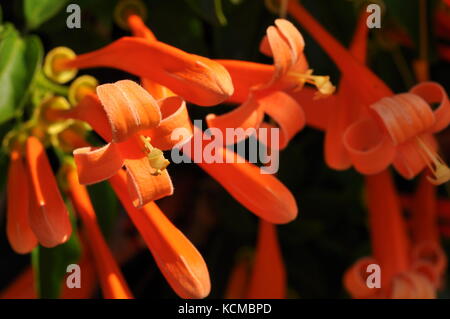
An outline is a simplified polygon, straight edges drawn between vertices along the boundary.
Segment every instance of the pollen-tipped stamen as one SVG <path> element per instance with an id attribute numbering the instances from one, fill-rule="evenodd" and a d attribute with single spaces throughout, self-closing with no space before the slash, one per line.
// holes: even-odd
<path id="1" fill-rule="evenodd" d="M 318 90 L 316 93 L 315 98 L 319 98 L 328 96 L 334 93 L 336 88 L 331 82 L 329 76 L 325 76 L 313 75 L 313 69 L 308 69 L 305 73 L 293 72 L 289 72 L 288 76 L 298 83 L 296 90 L 300 90 L 304 86 L 305 82 L 315 86 Z"/>
<path id="2" fill-rule="evenodd" d="M 450 180 L 450 169 L 445 162 L 437 153 L 432 151 L 420 137 L 416 137 L 417 144 L 419 145 L 421 151 L 420 153 L 434 177 L 428 176 L 426 177 L 432 184 L 436 185 L 440 185 Z"/>
<path id="3" fill-rule="evenodd" d="M 150 142 L 151 142 L 151 138 L 149 137 L 143 136 L 141 135 L 140 137 L 144 145 L 144 151 L 147 156 L 149 162 L 151 167 L 156 170 L 151 174 L 156 176 L 161 174 L 167 167 L 170 163 L 164 156 L 163 152 L 159 149 L 152 146 Z"/>

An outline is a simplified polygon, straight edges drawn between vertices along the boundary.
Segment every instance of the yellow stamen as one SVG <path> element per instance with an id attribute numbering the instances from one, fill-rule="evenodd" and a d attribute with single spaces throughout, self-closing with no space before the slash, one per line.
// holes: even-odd
<path id="1" fill-rule="evenodd" d="M 416 140 L 422 152 L 420 153 L 434 177 L 428 176 L 426 177 L 432 184 L 436 185 L 440 185 L 450 180 L 450 169 L 442 158 L 436 153 L 431 150 L 420 137 L 416 137 Z"/>
<path id="2" fill-rule="evenodd" d="M 70 49 L 66 47 L 57 47 L 48 52 L 45 58 L 43 69 L 44 74 L 50 79 L 58 83 L 62 84 L 67 82 L 73 79 L 77 73 L 77 69 L 64 69 L 62 65 L 63 60 L 72 59 L 76 57 L 76 54 Z"/>
<path id="3" fill-rule="evenodd" d="M 318 98 L 326 97 L 334 93 L 336 88 L 331 82 L 329 76 L 323 76 L 313 75 L 313 70 L 309 69 L 305 73 L 293 72 L 288 72 L 288 76 L 298 83 L 296 90 L 301 90 L 305 83 L 308 83 L 315 86 L 318 91 L 316 92 L 315 99 L 320 99 Z"/>
<path id="4" fill-rule="evenodd" d="M 167 167 L 170 163 L 164 156 L 163 152 L 159 149 L 152 146 L 150 142 L 151 142 L 151 138 L 150 137 L 146 137 L 141 135 L 140 137 L 144 145 L 144 151 L 146 154 L 151 167 L 156 170 L 151 174 L 154 175 L 160 175 Z"/>

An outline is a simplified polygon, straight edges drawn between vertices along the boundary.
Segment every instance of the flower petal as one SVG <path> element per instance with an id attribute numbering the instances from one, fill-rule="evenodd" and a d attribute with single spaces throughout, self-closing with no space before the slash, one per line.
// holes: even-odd
<path id="1" fill-rule="evenodd" d="M 281 91 L 276 91 L 268 95 L 260 99 L 259 98 L 259 103 L 264 112 L 270 116 L 276 123 L 281 130 L 279 145 L 279 149 L 284 149 L 292 138 L 305 126 L 305 115 L 301 106 L 289 95 Z M 264 122 L 264 127 L 269 128 L 274 128 L 275 126 L 265 123 Z M 271 141 L 270 136 L 266 141 Z M 270 144 L 266 146 L 270 146 Z"/>
<path id="2" fill-rule="evenodd" d="M 104 299 L 129 299 L 133 297 L 123 276 L 99 228 L 94 210 L 86 188 L 79 183 L 77 174 L 74 168 L 69 168 L 67 175 L 68 185 L 74 207 L 81 218 L 89 239 L 88 243 L 91 247 L 98 275 L 102 289 Z"/>
<path id="3" fill-rule="evenodd" d="M 37 239 L 30 227 L 29 216 L 28 218 L 29 204 L 29 178 L 21 155 L 19 151 L 13 150 L 10 155 L 10 161 L 8 173 L 7 188 L 7 234 L 8 240 L 13 250 L 18 253 L 23 254 L 31 252 L 37 244 Z"/>
<path id="4" fill-rule="evenodd" d="M 124 154 L 125 161 L 125 165 L 127 169 L 128 184 L 129 194 L 135 206 L 139 208 L 151 201 L 159 199 L 173 194 L 173 186 L 167 170 L 163 170 L 159 175 L 151 175 L 156 171 L 151 166 L 147 157 L 139 148 L 139 146 L 130 142 L 120 145 L 122 154 Z"/>
<path id="5" fill-rule="evenodd" d="M 259 100 L 252 96 L 250 96 L 248 100 L 234 110 L 223 115 L 217 116 L 214 114 L 207 114 L 206 120 L 208 127 L 220 129 L 225 136 L 227 129 L 235 129 L 240 128 L 244 130 L 251 129 L 257 129 L 260 125 L 264 117 L 264 113 L 259 104 Z M 249 136 L 246 132 L 235 139 L 233 143 L 237 143 Z M 249 134 L 255 133 L 253 132 Z"/>
<path id="6" fill-rule="evenodd" d="M 418 174 L 426 167 L 426 163 L 423 156 L 423 152 L 415 139 L 407 142 L 403 143 L 395 148 L 397 149 L 395 157 L 393 164 L 398 173 L 407 179 L 412 179 Z M 420 136 L 421 140 L 429 147 L 431 151 L 436 152 L 438 147 L 435 138 L 430 134 L 425 134 Z"/>
<path id="7" fill-rule="evenodd" d="M 210 293 L 210 282 L 208 270 L 202 256 L 192 244 L 167 218 L 154 202 L 149 203 L 140 209 L 135 208 L 131 201 L 127 191 L 126 180 L 126 175 L 124 171 L 120 171 L 117 175 L 113 176 L 110 180 L 112 186 L 129 215 L 135 225 L 144 239 L 162 273 L 174 291 L 182 298 L 204 298 Z"/>
<path id="8" fill-rule="evenodd" d="M 124 161 L 120 152 L 120 150 L 116 143 L 110 143 L 103 147 L 99 148 L 87 147 L 76 149 L 73 153 L 79 176 L 80 184 L 93 184 L 107 179 L 114 175 L 124 164 Z"/>
<path id="9" fill-rule="evenodd" d="M 424 82 L 417 85 L 410 89 L 410 92 L 417 95 L 421 97 L 428 103 L 439 103 L 439 106 L 435 109 L 434 114 L 436 120 L 432 129 L 431 132 L 436 132 L 440 131 L 448 126 L 450 122 L 450 102 L 447 94 L 444 88 L 440 84 L 433 82 Z"/>
<path id="10" fill-rule="evenodd" d="M 156 82 L 161 84 L 187 100 L 196 104 L 204 106 L 219 104 L 233 93 L 232 81 L 226 69 L 218 63 L 206 58 L 185 52 L 176 48 L 158 41 L 151 42 L 146 39 L 134 37 L 124 37 L 109 45 L 93 52 L 81 55 L 72 60 L 66 61 L 64 68 L 113 67 Z"/>
<path id="11" fill-rule="evenodd" d="M 400 144 L 430 129 L 435 124 L 435 116 L 427 102 L 417 95 L 409 93 L 402 94 L 398 94 L 391 97 L 386 97 L 378 101 L 370 106 L 381 122 L 393 141 L 394 145 Z"/>
<path id="12" fill-rule="evenodd" d="M 31 207 L 29 215 L 30 224 L 31 228 L 41 244 L 45 247 L 52 247 L 65 242 L 70 238 L 72 228 L 67 210 L 58 187 L 43 146 L 37 138 L 30 136 L 26 142 L 26 153 L 27 165 L 31 180 L 31 185 L 32 195 L 30 199 Z"/>
<path id="13" fill-rule="evenodd" d="M 169 96 L 171 97 L 164 98 L 158 101 L 163 118 L 158 127 L 141 132 L 142 135 L 149 136 L 151 139 L 152 145 L 162 150 L 170 150 L 175 145 L 182 142 L 182 138 L 186 138 L 186 136 L 178 138 L 172 138 L 173 132 L 177 129 L 182 129 L 186 132 L 190 132 L 192 137 L 192 126 L 185 102 L 184 100 L 177 96 Z"/>
<path id="14" fill-rule="evenodd" d="M 395 153 L 395 149 L 390 139 L 386 136 L 372 119 L 366 118 L 353 123 L 347 128 L 343 136 L 344 145 L 355 168 L 355 169 L 363 174 L 375 174 L 380 172 L 388 167 L 394 159 Z"/>
<path id="15" fill-rule="evenodd" d="M 397 275 L 393 280 L 391 290 L 389 297 L 392 299 L 432 299 L 436 298 L 436 292 L 430 280 L 423 275 L 419 273 L 415 272 L 408 272 Z"/>
<path id="16" fill-rule="evenodd" d="M 249 284 L 249 288 L 247 298 L 252 299 L 282 299 L 286 297 L 286 272 L 276 232 L 276 228 L 274 225 L 263 220 L 260 219 L 257 248 L 255 258 L 252 268 L 252 273 Z"/>
<path id="17" fill-rule="evenodd" d="M 125 80 L 110 84 L 104 84 L 97 87 L 97 94 L 104 108 L 111 126 L 113 142 L 122 142 L 140 130 L 147 129 L 157 126 L 161 120 L 161 116 L 157 102 L 147 91 L 133 81 Z"/>

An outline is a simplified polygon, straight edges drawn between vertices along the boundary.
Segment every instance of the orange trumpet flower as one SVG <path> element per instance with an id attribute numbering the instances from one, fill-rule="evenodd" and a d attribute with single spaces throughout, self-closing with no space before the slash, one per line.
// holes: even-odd
<path id="1" fill-rule="evenodd" d="M 80 55 L 74 58 L 63 57 L 61 58 L 53 58 L 51 68 L 55 74 L 75 68 L 106 67 L 113 67 L 150 80 L 156 83 L 160 83 L 188 101 L 203 106 L 215 105 L 223 101 L 233 93 L 231 78 L 225 68 L 215 61 L 196 55 L 188 53 L 156 40 L 152 41 L 137 37 L 124 37 L 97 51 Z"/>
<path id="2" fill-rule="evenodd" d="M 210 282 L 208 270 L 204 261 L 201 255 L 185 236 L 172 224 L 154 202 L 150 202 L 138 210 L 132 203 L 126 185 L 126 173 L 121 169 L 117 174 L 110 178 L 110 183 L 133 222 L 138 229 L 143 238 L 154 257 L 157 264 L 166 279 L 174 291 L 182 298 L 204 298 L 210 293 Z"/>
<path id="3" fill-rule="evenodd" d="M 260 220 L 256 253 L 252 264 L 248 257 L 238 261 L 232 271 L 226 293 L 226 298 L 233 299 L 240 299 L 244 298 L 253 299 L 281 299 L 285 298 L 287 289 L 285 268 L 276 232 L 276 228 L 273 224 Z"/>
<path id="4" fill-rule="evenodd" d="M 93 123 L 94 127 L 101 127 L 97 130 L 105 139 L 111 142 L 101 148 L 86 147 L 74 150 L 74 157 L 78 171 L 80 183 L 85 184 L 91 184 L 110 178 L 123 166 L 127 166 L 128 186 L 135 207 L 141 207 L 147 203 L 173 193 L 173 187 L 166 169 L 168 161 L 164 159 L 162 152 L 150 143 L 151 138 L 145 135 L 144 130 L 158 126 L 161 120 L 161 114 L 158 104 L 149 93 L 132 81 L 125 80 L 110 84 L 105 84 L 97 87 L 97 93 L 104 110 L 103 115 L 100 109 L 87 110 L 82 107 L 71 111 L 91 118 L 88 122 Z M 109 124 L 109 131 L 105 124 L 106 120 Z M 90 102 L 93 97 L 88 97 Z"/>
<path id="5" fill-rule="evenodd" d="M 274 66 L 236 60 L 217 60 L 230 72 L 236 92 L 227 101 L 243 103 L 234 110 L 224 115 L 218 116 L 211 114 L 206 117 L 208 126 L 218 128 L 225 132 L 226 128 L 231 127 L 247 129 L 260 127 L 267 128 L 276 127 L 272 124 L 263 121 L 265 114 L 271 117 L 281 130 L 279 145 L 281 149 L 285 148 L 289 142 L 303 127 L 305 123 L 305 116 L 301 106 L 285 91 L 302 89 L 305 83 L 315 84 L 318 89 L 318 95 L 330 95 L 334 90 L 328 77 L 314 76 L 311 70 L 307 70 L 308 66 L 303 51 L 305 44 L 300 32 L 288 21 L 283 19 L 276 19 L 275 25 L 268 28 L 260 47 L 261 52 L 269 56 L 273 56 Z"/>
<path id="6" fill-rule="evenodd" d="M 29 214 L 30 202 L 30 192 L 29 177 L 26 171 L 22 156 L 19 150 L 15 149 L 10 152 L 10 161 L 8 173 L 7 188 L 7 237 L 10 244 L 14 251 L 18 253 L 23 254 L 31 252 L 37 244 L 37 240 L 30 226 Z"/>
<path id="7" fill-rule="evenodd" d="M 35 136 L 29 136 L 25 145 L 27 167 L 30 178 L 30 203 L 29 220 L 30 226 L 37 238 L 40 244 L 45 247 L 53 247 L 67 241 L 70 237 L 72 231 L 72 227 L 69 218 L 68 212 L 59 190 L 44 148 L 40 141 Z"/>
<path id="8" fill-rule="evenodd" d="M 109 299 L 129 299 L 133 297 L 124 278 L 103 237 L 97 222 L 95 213 L 87 191 L 85 187 L 79 183 L 75 167 L 67 167 L 65 168 L 68 185 L 68 189 L 70 193 L 75 209 L 83 222 L 87 235 L 91 249 L 94 253 L 93 255 L 104 298 Z"/>
<path id="9" fill-rule="evenodd" d="M 350 162 L 360 172 L 364 174 L 377 174 L 392 164 L 401 175 L 409 179 L 414 177 L 427 166 L 432 172 L 431 182 L 437 184 L 447 181 L 450 177 L 450 170 L 436 152 L 437 147 L 433 134 L 447 127 L 450 122 L 450 104 L 446 92 L 439 84 L 428 82 L 419 84 L 406 93 L 394 95 L 388 87 L 372 72 L 361 62 L 361 56 L 355 57 L 339 43 L 300 5 L 295 1 L 290 1 L 288 8 L 289 13 L 305 27 L 331 57 L 343 74 L 344 78 L 349 78 L 341 89 L 346 91 L 343 95 L 347 96 L 346 101 L 340 108 L 346 114 L 358 114 L 357 119 L 352 119 L 350 125 L 344 125 L 343 135 L 335 138 L 346 149 L 343 155 L 341 146 L 336 157 L 340 158 L 340 163 L 332 166 L 342 169 L 347 168 Z M 432 110 L 430 103 L 439 103 L 438 109 Z M 346 105 L 356 105 L 358 109 L 356 113 Z M 345 114 L 339 118 L 346 118 Z"/>
<path id="10" fill-rule="evenodd" d="M 401 211 L 400 201 L 395 188 L 390 172 L 386 170 L 378 174 L 366 177 L 367 200 L 371 233 L 373 257 L 362 258 L 349 269 L 344 276 L 344 285 L 352 297 L 359 298 L 435 298 L 435 289 L 428 267 L 416 267 L 410 257 L 410 243 Z M 376 264 L 380 266 L 381 274 L 381 288 L 371 288 L 367 285 L 368 269 L 369 264 Z"/>

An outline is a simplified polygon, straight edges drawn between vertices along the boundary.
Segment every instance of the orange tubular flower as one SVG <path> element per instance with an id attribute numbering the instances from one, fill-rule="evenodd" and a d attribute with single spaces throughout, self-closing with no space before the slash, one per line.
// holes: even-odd
<path id="1" fill-rule="evenodd" d="M 229 163 L 197 163 L 201 168 L 220 183 L 235 199 L 248 209 L 260 217 L 272 223 L 287 223 L 296 218 L 298 210 L 295 199 L 288 189 L 274 176 L 261 174 L 258 167 L 249 163 L 243 159 Z M 154 129 L 153 133 L 149 133 L 156 146 L 164 150 L 170 150 L 180 140 L 169 140 L 173 128 L 182 127 L 192 133 L 192 125 L 185 104 L 168 89 L 143 77 L 142 84 L 154 97 L 159 99 L 161 111 L 163 118 L 158 128 Z M 127 20 L 131 30 L 135 36 L 141 36 L 150 41 L 155 41 L 155 36 L 145 25 L 140 17 L 136 15 L 130 15 Z M 222 156 L 234 158 L 239 156 L 224 147 Z M 161 101 L 176 101 L 177 98 L 181 106 L 177 107 L 174 103 L 171 107 Z M 195 134 L 200 140 L 202 132 L 194 127 Z M 190 146 L 186 143 L 185 154 L 189 156 Z M 273 73 L 273 68 L 269 65 L 269 78 Z M 93 110 L 92 105 L 81 108 L 87 110 Z M 98 130 L 104 130 L 101 126 L 97 124 Z M 90 116 L 80 116 L 85 119 Z M 159 141 L 166 141 L 159 145 Z M 237 84 L 242 83 L 238 80 Z"/>
<path id="2" fill-rule="evenodd" d="M 433 176 L 429 178 L 432 183 L 439 184 L 447 181 L 450 177 L 450 171 L 443 161 L 436 153 L 436 143 L 433 134 L 447 127 L 450 122 L 450 103 L 444 89 L 437 83 L 425 82 L 414 87 L 407 93 L 394 95 L 384 83 L 361 62 L 363 56 L 360 52 L 354 56 L 343 47 L 324 29 L 314 19 L 304 8 L 295 1 L 290 1 L 288 11 L 304 26 L 331 57 L 343 74 L 344 80 L 348 79 L 341 88 L 345 93 L 340 94 L 346 97 L 340 109 L 347 114 L 357 114 L 358 117 L 345 127 L 341 139 L 339 135 L 333 139 L 342 144 L 345 152 L 342 152 L 342 147 L 337 147 L 338 153 L 332 156 L 328 150 L 328 158 L 337 157 L 337 161 L 332 163 L 332 167 L 340 169 L 348 168 L 350 162 L 360 172 L 364 174 L 375 174 L 382 171 L 392 164 L 401 175 L 409 179 L 417 175 L 424 167 L 429 166 Z M 429 104 L 438 103 L 438 107 L 434 112 Z M 351 105 L 355 105 L 359 108 L 356 112 L 350 109 Z M 304 103 L 314 103 L 305 99 Z M 346 114 L 338 118 L 346 118 Z M 360 40 L 366 38 L 357 36 Z"/>
<path id="3" fill-rule="evenodd" d="M 410 208 L 412 215 L 411 225 L 413 242 L 412 258 L 416 268 L 428 271 L 430 277 L 435 287 L 440 288 L 447 265 L 447 258 L 440 244 L 437 220 L 437 207 L 436 188 L 428 182 L 424 176 L 422 176 L 417 189 Z"/>
<path id="4" fill-rule="evenodd" d="M 229 113 L 219 116 L 212 114 L 208 115 L 206 119 L 209 127 L 215 127 L 224 131 L 229 127 L 239 127 L 245 129 L 262 127 L 267 128 L 276 127 L 272 124 L 263 122 L 265 114 L 271 117 L 281 129 L 280 148 L 285 148 L 292 137 L 302 129 L 305 123 L 305 115 L 300 105 L 288 94 L 283 91 L 290 89 L 301 89 L 306 82 L 316 85 L 319 90 L 319 94 L 329 95 L 334 91 L 334 87 L 330 84 L 328 77 L 313 76 L 311 70 L 307 70 L 308 66 L 303 54 L 304 44 L 303 38 L 299 32 L 289 21 L 282 19 L 277 19 L 274 26 L 269 27 L 260 47 L 261 52 L 269 56 L 273 56 L 274 66 L 235 60 L 217 60 L 230 72 L 236 92 L 227 101 L 241 103 L 239 107 Z"/>
<path id="5" fill-rule="evenodd" d="M 201 255 L 185 236 L 172 224 L 154 202 L 150 202 L 138 210 L 132 203 L 126 188 L 126 174 L 122 169 L 117 174 L 110 178 L 110 182 L 118 197 L 152 253 L 159 268 L 174 291 L 182 298 L 204 298 L 210 293 L 210 282 L 208 270 L 204 261 Z"/>
<path id="6" fill-rule="evenodd" d="M 92 117 L 88 122 L 92 124 L 103 137 L 112 142 L 101 148 L 83 148 L 74 150 L 74 157 L 78 170 L 80 183 L 85 184 L 95 183 L 110 178 L 123 166 L 127 166 L 128 186 L 130 194 L 136 207 L 141 207 L 147 203 L 173 193 L 173 187 L 169 175 L 165 169 L 169 162 L 164 159 L 161 151 L 150 144 L 151 137 L 146 136 L 144 130 L 150 130 L 160 124 L 161 114 L 157 103 L 150 94 L 134 82 L 124 80 L 111 84 L 105 84 L 97 87 L 97 93 L 103 106 L 104 113 L 98 108 L 91 110 L 81 107 L 71 111 L 78 114 L 79 118 Z M 88 102 L 92 102 L 93 97 L 87 96 Z M 105 123 L 106 118 L 109 123 L 109 131 Z M 94 102 L 86 105 L 99 105 Z"/>
<path id="7" fill-rule="evenodd" d="M 27 166 L 30 177 L 30 183 L 31 187 L 29 221 L 30 225 L 40 244 L 45 247 L 53 247 L 67 241 L 70 237 L 72 229 L 67 209 L 63 200 L 52 171 L 43 146 L 37 138 L 30 136 L 27 140 L 25 145 Z"/>
<path id="8" fill-rule="evenodd" d="M 277 237 L 275 226 L 260 219 L 258 236 L 258 240 L 255 257 L 253 263 L 247 258 L 238 261 L 231 274 L 226 293 L 226 298 L 231 299 L 240 299 L 244 298 L 253 299 L 282 299 L 286 297 L 286 276 L 284 264 Z"/>
<path id="9" fill-rule="evenodd" d="M 67 174 L 68 188 L 75 208 L 82 220 L 89 238 L 89 244 L 92 250 L 98 276 L 99 276 L 104 298 L 109 299 L 129 299 L 133 297 L 120 270 L 109 249 L 102 235 L 96 220 L 96 216 L 87 191 L 85 187 L 79 184 L 77 173 L 75 167 L 66 168 Z"/>
<path id="10" fill-rule="evenodd" d="M 30 226 L 29 215 L 29 207 L 30 203 L 29 194 L 29 180 L 20 150 L 12 150 L 10 157 L 10 164 L 8 172 L 7 189 L 7 236 L 13 250 L 18 253 L 23 254 L 31 252 L 37 244 L 37 240 Z"/>
<path id="11" fill-rule="evenodd" d="M 386 170 L 379 174 L 366 177 L 367 199 L 370 218 L 370 223 L 372 242 L 373 257 L 361 259 L 347 271 L 344 277 L 344 284 L 352 297 L 357 298 L 435 298 L 435 288 L 428 270 L 423 267 L 418 268 L 412 263 L 409 255 L 410 251 L 410 243 L 408 239 L 404 222 L 401 212 L 400 202 L 390 173 Z M 381 288 L 369 288 L 366 281 L 368 275 L 367 266 L 371 264 L 379 264 L 381 271 Z"/>
<path id="12" fill-rule="evenodd" d="M 187 53 L 174 47 L 158 41 L 150 41 L 146 39 L 135 37 L 124 37 L 101 49 L 70 59 L 55 59 L 53 67 L 56 71 L 65 69 L 97 67 L 113 67 L 153 81 L 167 87 L 178 95 L 191 102 L 203 106 L 219 104 L 233 93 L 231 78 L 225 68 L 218 63 L 206 58 L 196 55 Z"/>

